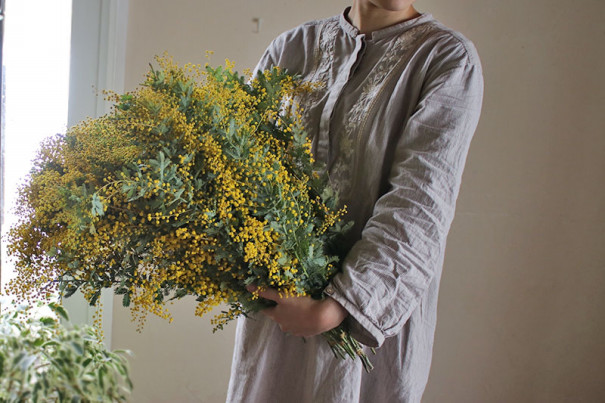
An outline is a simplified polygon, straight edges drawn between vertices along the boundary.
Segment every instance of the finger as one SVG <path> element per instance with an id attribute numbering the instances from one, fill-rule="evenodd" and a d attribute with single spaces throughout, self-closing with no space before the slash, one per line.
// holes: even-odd
<path id="1" fill-rule="evenodd" d="M 283 300 L 280 296 L 278 291 L 274 289 L 270 288 L 264 289 L 265 290 L 259 289 L 258 288 L 255 290 L 260 297 L 279 303 Z"/>

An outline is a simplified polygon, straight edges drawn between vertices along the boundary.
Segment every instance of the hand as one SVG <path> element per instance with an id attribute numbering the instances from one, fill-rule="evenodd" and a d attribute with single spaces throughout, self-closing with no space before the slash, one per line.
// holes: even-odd
<path id="1" fill-rule="evenodd" d="M 258 295 L 263 298 L 276 302 L 277 306 L 264 309 L 261 312 L 277 323 L 282 331 L 288 334 L 304 337 L 308 337 L 323 333 L 336 327 L 345 319 L 348 313 L 337 301 L 330 297 L 320 300 L 315 300 L 308 296 L 300 297 L 280 297 L 279 292 L 270 288 L 263 291 L 258 291 Z M 247 286 L 249 292 L 256 292 L 257 287 L 253 286 Z"/>

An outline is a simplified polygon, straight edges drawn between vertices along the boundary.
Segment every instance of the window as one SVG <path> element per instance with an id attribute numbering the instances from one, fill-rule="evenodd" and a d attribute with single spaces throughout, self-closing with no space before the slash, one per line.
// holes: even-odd
<path id="1" fill-rule="evenodd" d="M 19 185 L 26 177 L 41 140 L 54 134 L 64 132 L 67 124 L 68 104 L 72 0 L 5 0 L 2 60 L 3 91 L 2 98 L 2 185 L 3 191 L 1 228 L 3 237 L 16 218 L 13 212 Z M 13 266 L 7 258 L 5 243 L 3 238 L 2 249 L 1 281 L 3 286 L 13 275 Z"/>

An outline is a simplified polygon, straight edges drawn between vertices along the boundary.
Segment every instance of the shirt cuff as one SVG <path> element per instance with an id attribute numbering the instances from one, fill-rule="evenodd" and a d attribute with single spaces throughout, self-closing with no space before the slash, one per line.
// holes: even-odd
<path id="1" fill-rule="evenodd" d="M 363 344 L 369 347 L 380 347 L 386 338 L 377 326 L 373 324 L 367 316 L 356 306 L 346 299 L 343 295 L 333 284 L 329 284 L 324 290 L 324 294 L 332 298 L 342 305 L 349 315 L 345 320 L 352 337 L 362 344 Z"/>

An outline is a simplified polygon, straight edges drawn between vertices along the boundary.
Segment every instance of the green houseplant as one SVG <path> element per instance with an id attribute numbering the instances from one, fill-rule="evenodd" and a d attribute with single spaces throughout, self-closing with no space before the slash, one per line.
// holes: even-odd
<path id="1" fill-rule="evenodd" d="M 75 326 L 62 323 L 61 319 L 69 320 L 65 310 L 55 303 L 47 303 L 49 314 L 36 314 L 26 307 L 14 304 L 0 314 L 0 402 L 125 402 L 132 389 L 128 371 L 127 351 L 108 351 L 92 326 Z"/>

